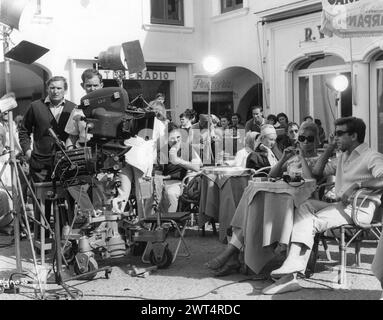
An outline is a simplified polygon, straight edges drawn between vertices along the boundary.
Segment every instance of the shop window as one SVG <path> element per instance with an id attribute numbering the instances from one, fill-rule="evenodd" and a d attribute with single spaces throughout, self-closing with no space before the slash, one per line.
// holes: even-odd
<path id="1" fill-rule="evenodd" d="M 234 112 L 233 107 L 233 92 L 213 92 L 211 95 L 211 113 L 217 116 L 225 115 L 229 115 Z M 208 92 L 193 92 L 193 109 L 199 114 L 208 114 Z"/>
<path id="2" fill-rule="evenodd" d="M 183 0 L 151 0 L 151 23 L 154 24 L 180 25 L 183 26 L 184 24 L 184 12 L 183 14 L 184 9 Z"/>
<path id="3" fill-rule="evenodd" d="M 242 8 L 243 8 L 243 0 L 221 0 L 221 12 L 224 13 Z"/>

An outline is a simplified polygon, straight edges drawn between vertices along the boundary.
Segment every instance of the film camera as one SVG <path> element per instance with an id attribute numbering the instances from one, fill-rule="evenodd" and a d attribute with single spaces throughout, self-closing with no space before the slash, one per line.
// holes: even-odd
<path id="1" fill-rule="evenodd" d="M 80 120 L 86 121 L 86 130 L 94 136 L 83 148 L 57 152 L 55 159 L 55 174 L 68 189 L 74 186 L 89 183 L 93 189 L 97 182 L 97 188 L 102 190 L 104 204 L 101 209 L 94 210 L 77 207 L 77 215 L 72 227 L 65 226 L 62 233 L 65 242 L 63 251 L 66 261 L 74 264 L 74 269 L 78 275 L 97 269 L 96 256 L 102 259 L 111 258 L 118 258 L 124 256 L 128 251 L 134 254 L 141 254 L 144 249 L 143 255 L 148 254 L 151 263 L 161 268 L 170 265 L 172 259 L 165 241 L 166 231 L 160 227 L 154 230 L 150 229 L 137 228 L 137 224 L 131 222 L 135 219 L 130 213 L 113 211 L 111 204 L 120 184 L 118 176 L 123 164 L 125 153 L 131 149 L 124 145 L 124 140 L 134 136 L 144 129 L 153 129 L 155 113 L 151 111 L 144 111 L 136 110 L 130 107 L 127 93 L 124 89 L 116 87 L 97 90 L 83 97 L 79 108 L 83 110 L 84 116 Z M 98 179 L 100 173 L 114 176 L 101 183 Z M 88 279 L 94 278 L 95 274 L 91 274 Z M 146 135 L 149 130 L 145 130 Z"/>
<path id="2" fill-rule="evenodd" d="M 124 88 L 114 87 L 97 90 L 83 97 L 79 108 L 83 110 L 86 121 L 90 129 L 89 133 L 93 134 L 95 140 L 124 139 L 137 135 L 140 130 L 149 128 L 153 129 L 155 113 L 136 110 L 130 107 L 128 95 Z"/>

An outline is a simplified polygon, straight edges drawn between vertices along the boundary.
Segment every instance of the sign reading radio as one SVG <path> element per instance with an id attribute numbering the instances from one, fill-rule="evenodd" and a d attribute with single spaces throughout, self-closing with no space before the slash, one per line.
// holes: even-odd
<path id="1" fill-rule="evenodd" d="M 153 80 L 164 81 L 172 81 L 176 79 L 176 72 L 150 71 L 146 71 L 133 74 L 129 74 L 129 72 L 118 71 L 108 70 L 99 70 L 99 71 L 105 80 L 112 80 L 118 78 L 118 77 L 122 72 L 123 79 L 128 80 L 138 80 L 149 81 Z"/>

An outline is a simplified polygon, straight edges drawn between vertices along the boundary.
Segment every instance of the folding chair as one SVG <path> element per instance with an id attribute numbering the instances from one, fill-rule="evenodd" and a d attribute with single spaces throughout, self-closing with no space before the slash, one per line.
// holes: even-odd
<path id="1" fill-rule="evenodd" d="M 383 208 L 381 208 L 381 190 L 372 191 L 364 189 L 360 189 L 355 194 L 352 206 L 352 212 L 351 216 L 353 223 L 329 229 L 339 246 L 340 259 L 338 277 L 338 284 L 342 286 L 346 285 L 347 250 L 352 244 L 355 244 L 355 249 L 354 253 L 355 257 L 355 266 L 360 268 L 361 256 L 361 243 L 366 240 L 368 240 L 368 233 L 372 234 L 378 241 L 381 235 L 382 221 L 382 214 Z M 373 200 L 376 204 L 376 209 L 371 223 L 365 224 L 359 221 L 358 216 L 358 211 L 366 199 Z M 314 272 L 318 250 L 318 244 L 320 240 L 327 246 L 326 242 L 326 238 L 323 233 L 316 235 L 312 254 L 306 272 L 306 276 L 307 276 Z M 335 231 L 340 231 L 338 236 Z M 358 205 L 358 201 L 362 202 Z M 349 237 L 345 237 L 347 233 Z"/>
<path id="2" fill-rule="evenodd" d="M 160 212 L 157 206 L 157 214 L 143 218 L 143 222 L 151 225 L 151 229 L 154 230 L 159 227 L 166 223 L 170 223 L 171 227 L 172 227 L 177 231 L 176 235 L 178 235 L 179 239 L 177 243 L 176 249 L 173 256 L 172 263 L 176 260 L 177 256 L 190 257 L 190 251 L 185 240 L 186 225 L 191 218 L 191 211 L 167 212 Z M 195 176 L 193 175 L 189 175 L 184 178 L 181 184 L 181 195 L 183 190 L 186 179 Z M 150 249 L 148 245 L 142 257 L 143 262 L 147 262 L 145 253 Z M 158 186 L 153 186 L 157 193 L 162 192 L 162 188 Z M 185 253 L 181 255 L 179 252 L 182 243 L 185 249 Z M 177 206 L 180 207 L 180 205 Z"/>

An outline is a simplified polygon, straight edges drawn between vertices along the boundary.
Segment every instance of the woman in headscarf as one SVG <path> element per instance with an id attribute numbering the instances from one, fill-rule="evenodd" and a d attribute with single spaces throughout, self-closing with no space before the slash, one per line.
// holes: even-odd
<path id="1" fill-rule="evenodd" d="M 260 135 L 257 140 L 257 145 L 255 149 L 247 158 L 246 164 L 246 168 L 251 168 L 257 170 L 267 167 L 272 167 L 277 164 L 278 160 L 271 149 L 274 145 L 276 141 L 277 135 L 274 126 L 266 124 L 261 127 L 261 131 Z M 265 170 L 266 173 L 270 170 Z"/>
<path id="2" fill-rule="evenodd" d="M 231 166 L 240 167 L 246 168 L 246 164 L 248 156 L 255 150 L 256 140 L 260 133 L 253 131 L 249 131 L 246 133 L 245 142 L 245 147 L 237 152 L 237 153 L 234 160 L 227 160 L 226 163 L 227 164 Z"/>

